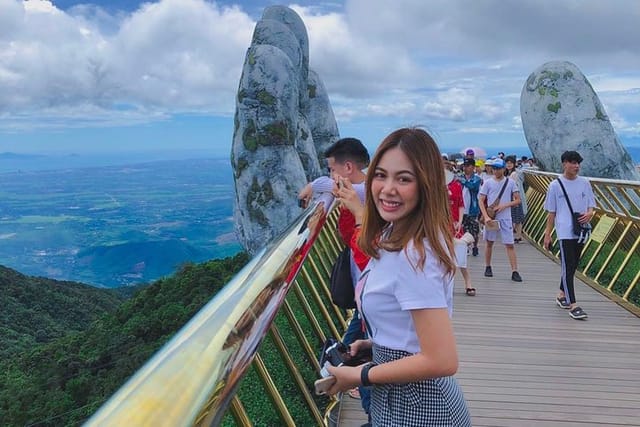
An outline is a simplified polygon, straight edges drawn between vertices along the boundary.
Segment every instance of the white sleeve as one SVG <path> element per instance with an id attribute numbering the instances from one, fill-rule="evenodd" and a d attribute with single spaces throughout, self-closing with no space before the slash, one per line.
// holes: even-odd
<path id="1" fill-rule="evenodd" d="M 364 204 L 366 191 L 365 190 L 365 182 L 364 182 L 357 184 L 353 184 L 353 187 L 356 192 L 362 203 Z"/>
<path id="2" fill-rule="evenodd" d="M 322 176 L 317 178 L 311 182 L 311 187 L 314 194 L 332 192 L 334 187 L 335 181 L 327 176 Z"/>
<path id="3" fill-rule="evenodd" d="M 408 310 L 430 308 L 448 308 L 446 293 L 447 284 L 450 282 L 451 276 L 447 274 L 443 266 L 438 262 L 436 257 L 430 247 L 426 247 L 426 258 L 423 270 L 415 269 L 412 266 L 418 258 L 417 251 L 412 247 L 408 248 L 410 258 L 414 258 L 412 263 L 402 250 L 402 255 L 397 259 L 406 261 L 398 265 L 395 295 L 397 300 L 403 310 Z"/>
<path id="4" fill-rule="evenodd" d="M 559 187 L 555 180 L 551 182 L 548 188 L 543 207 L 547 212 L 551 212 L 555 213 L 557 211 L 556 200 L 556 193 Z"/>

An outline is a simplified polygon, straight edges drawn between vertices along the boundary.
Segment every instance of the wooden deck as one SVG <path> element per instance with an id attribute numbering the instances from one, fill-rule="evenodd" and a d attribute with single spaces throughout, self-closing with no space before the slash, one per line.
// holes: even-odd
<path id="1" fill-rule="evenodd" d="M 560 267 L 528 243 L 516 244 L 520 272 L 524 281 L 518 284 L 510 280 L 510 269 L 503 246 L 498 243 L 494 246 L 493 278 L 484 278 L 484 253 L 481 245 L 479 257 L 469 257 L 470 274 L 478 293 L 476 297 L 466 297 L 460 275 L 457 276 L 453 318 L 458 345 L 460 367 L 457 375 L 471 412 L 473 426 L 591 427 L 600 426 L 640 426 L 640 319 L 580 281 L 576 281 L 577 301 L 590 317 L 579 322 L 570 318 L 567 311 L 556 306 L 555 297 L 559 282 Z M 359 401 L 344 395 L 339 415 L 339 426 L 354 427 L 367 422 Z"/>

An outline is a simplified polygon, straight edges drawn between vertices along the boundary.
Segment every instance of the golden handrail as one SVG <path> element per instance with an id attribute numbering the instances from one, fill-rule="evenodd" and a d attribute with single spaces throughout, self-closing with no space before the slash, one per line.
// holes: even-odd
<path id="1" fill-rule="evenodd" d="M 251 364 L 258 375 L 283 425 L 296 425 L 295 414 L 290 413 L 259 350 L 266 336 L 275 343 L 281 361 L 306 404 L 305 419 L 320 425 L 324 424 L 323 413 L 332 402 L 329 398 L 316 398 L 310 389 L 319 372 L 316 350 L 327 335 L 337 335 L 346 325 L 345 314 L 330 303 L 326 289 L 331 262 L 339 253 L 341 244 L 331 230 L 335 230 L 335 214 L 331 214 L 333 197 L 326 197 L 307 210 L 263 251 L 256 256 L 204 307 L 86 422 L 86 426 L 153 426 L 220 425 L 228 408 L 238 425 L 252 425 L 244 403 L 236 395 L 238 386 Z M 295 337 L 310 369 L 305 378 L 290 356 L 284 340 L 274 319 L 279 312 L 285 317 L 291 329 L 286 335 Z M 288 301 L 296 297 L 299 310 L 310 327 L 302 327 Z M 328 219 L 332 227 L 322 227 Z M 295 292 L 286 297 L 292 287 Z"/>

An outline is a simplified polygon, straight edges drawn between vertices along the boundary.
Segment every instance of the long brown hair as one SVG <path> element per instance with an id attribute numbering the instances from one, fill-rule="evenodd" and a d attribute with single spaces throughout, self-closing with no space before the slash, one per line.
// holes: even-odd
<path id="1" fill-rule="evenodd" d="M 366 198 L 361 233 L 358 240 L 358 244 L 362 251 L 373 258 L 379 258 L 378 250 L 398 251 L 405 249 L 412 239 L 419 254 L 418 265 L 413 266 L 422 270 L 426 259 L 424 239 L 427 239 L 431 247 L 440 261 L 446 268 L 449 273 L 455 272 L 455 261 L 452 257 L 453 252 L 453 239 L 451 231 L 451 220 L 448 195 L 440 151 L 433 138 L 422 128 L 402 128 L 391 133 L 382 141 L 375 154 L 368 169 L 366 184 Z M 372 193 L 372 183 L 376 169 L 383 155 L 392 148 L 399 148 L 410 160 L 415 172 L 419 194 L 419 202 L 415 209 L 400 221 L 394 223 L 392 232 L 382 239 L 382 233 L 389 224 L 378 213 Z"/>

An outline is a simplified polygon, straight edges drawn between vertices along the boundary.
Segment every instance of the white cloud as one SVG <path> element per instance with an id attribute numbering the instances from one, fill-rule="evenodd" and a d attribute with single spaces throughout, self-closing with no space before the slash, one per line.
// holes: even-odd
<path id="1" fill-rule="evenodd" d="M 120 113 L 126 124 L 131 110 L 148 113 L 151 121 L 159 114 L 183 112 L 228 112 L 233 109 L 235 93 L 246 49 L 250 41 L 254 22 L 237 7 L 221 8 L 201 0 L 164 0 L 158 3 L 147 3 L 131 15 L 118 16 L 117 31 L 113 31 L 114 18 L 98 7 L 75 7 L 67 14 L 55 8 L 48 0 L 29 0 L 22 5 L 16 0 L 1 0 L 0 16 L 11 15 L 14 32 L 0 32 L 0 112 L 5 123 L 13 119 L 26 124 L 25 116 L 64 120 L 64 112 L 74 110 L 67 118 L 77 120 L 79 112 L 84 109 L 88 119 L 98 111 L 111 111 L 113 118 Z"/>
<path id="2" fill-rule="evenodd" d="M 637 42 L 640 38 L 640 3 L 633 0 L 602 2 L 598 0 L 477 0 L 347 0 L 342 8 L 317 2 L 312 6 L 291 6 L 302 17 L 310 37 L 310 66 L 321 75 L 330 96 L 338 123 L 373 118 L 390 118 L 405 122 L 432 122 L 439 129 L 465 128 L 490 133 L 499 128 L 508 133 L 522 127 L 519 118 L 519 96 L 527 76 L 546 61 L 561 59 L 573 62 L 591 79 L 618 131 L 638 133 L 638 92 L 640 88 L 640 58 L 637 54 Z M 95 5 L 82 4 L 62 12 L 47 0 L 0 0 L 0 128 L 64 124 L 65 118 L 77 124 L 116 125 L 119 117 L 126 123 L 165 118 L 178 113 L 231 115 L 243 61 L 256 22 L 238 6 L 226 6 L 210 0 L 165 0 L 142 4 L 136 12 L 109 12 Z"/>

